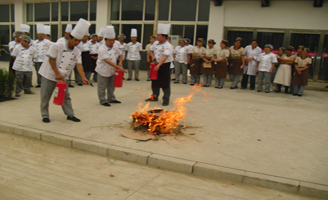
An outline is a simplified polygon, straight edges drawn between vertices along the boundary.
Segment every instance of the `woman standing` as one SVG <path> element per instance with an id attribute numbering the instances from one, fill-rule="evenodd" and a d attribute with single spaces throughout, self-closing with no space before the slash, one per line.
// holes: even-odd
<path id="1" fill-rule="evenodd" d="M 278 93 L 281 92 L 281 86 L 284 85 L 285 87 L 285 93 L 288 93 L 289 88 L 291 84 L 291 80 L 292 78 L 290 74 L 291 74 L 292 70 L 292 66 L 295 60 L 296 56 L 292 54 L 292 52 L 294 48 L 291 46 L 289 46 L 286 51 L 286 55 L 285 53 L 284 55 L 280 47 L 277 57 L 278 61 L 280 64 L 275 78 L 273 82 L 277 84 L 277 88 L 276 92 Z M 280 52 L 280 56 L 279 54 Z"/>
<path id="2" fill-rule="evenodd" d="M 296 95 L 300 97 L 302 96 L 304 91 L 305 87 L 308 83 L 309 70 L 307 70 L 311 67 L 312 61 L 310 57 L 308 57 L 308 52 L 309 54 L 310 50 L 309 48 L 304 48 L 304 49 L 301 56 L 296 58 L 295 63 L 295 72 L 293 77 L 293 81 L 292 83 L 294 88 L 293 95 L 296 96 Z"/>
<path id="3" fill-rule="evenodd" d="M 201 73 L 203 76 L 203 83 L 204 81 L 203 87 L 210 87 L 212 80 L 214 72 L 214 67 L 215 67 L 213 62 L 216 57 L 217 50 L 214 48 L 215 42 L 212 38 L 208 42 L 208 47 L 205 51 L 205 56 L 203 59 L 203 64 L 201 68 Z"/>
<path id="4" fill-rule="evenodd" d="M 216 84 L 215 88 L 222 89 L 224 85 L 225 80 L 227 73 L 227 69 L 228 61 L 227 63 L 230 53 L 228 49 L 227 50 L 228 40 L 222 40 L 220 44 L 221 49 L 217 55 L 217 58 L 213 61 L 218 63 L 217 64 L 215 67 L 215 72 Z"/>
<path id="5" fill-rule="evenodd" d="M 229 50 L 230 50 L 230 54 L 231 56 L 230 61 L 229 72 L 229 76 L 232 82 L 231 85 L 230 89 L 236 89 L 238 88 L 237 85 L 241 75 L 243 74 L 243 70 L 245 63 L 245 49 L 241 47 L 241 43 L 242 39 L 243 38 L 237 37 L 235 41 L 234 46 L 231 46 Z"/>
<path id="6" fill-rule="evenodd" d="M 179 39 L 179 46 L 176 47 L 173 54 L 174 58 L 175 74 L 175 82 L 173 83 L 179 83 L 180 77 L 181 71 L 182 73 L 182 80 L 183 84 L 186 84 L 187 82 L 187 75 L 188 65 L 190 61 L 190 51 L 185 45 L 185 39 Z"/>
<path id="7" fill-rule="evenodd" d="M 193 86 L 195 84 L 199 84 L 200 82 L 200 76 L 201 72 L 202 60 L 205 56 L 205 48 L 202 46 L 204 42 L 204 39 L 202 38 L 198 38 L 197 42 L 197 46 L 192 47 L 191 51 L 192 57 L 191 61 L 190 62 L 190 68 L 191 80 L 191 84 L 189 85 Z"/>

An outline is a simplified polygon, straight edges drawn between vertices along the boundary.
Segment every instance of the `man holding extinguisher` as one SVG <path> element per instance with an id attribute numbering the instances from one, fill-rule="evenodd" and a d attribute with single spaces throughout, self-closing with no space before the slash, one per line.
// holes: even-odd
<path id="1" fill-rule="evenodd" d="M 101 105 L 106 106 L 111 106 L 110 103 L 122 103 L 116 99 L 114 92 L 115 88 L 114 85 L 115 69 L 119 70 L 124 73 L 124 69 L 122 66 L 122 62 L 123 58 L 122 53 L 118 45 L 114 45 L 115 41 L 115 31 L 113 26 L 107 26 L 105 30 L 105 43 L 100 46 L 98 52 L 97 66 L 95 70 L 98 74 L 97 78 L 98 84 L 98 97 Z M 120 62 L 117 66 L 117 59 Z M 107 89 L 107 98 L 105 98 Z"/>
<path id="2" fill-rule="evenodd" d="M 59 81 L 64 81 L 68 80 L 71 72 L 74 68 L 76 66 L 84 84 L 89 84 L 89 82 L 86 78 L 84 72 L 81 59 L 81 51 L 77 48 L 75 48 L 80 42 L 84 35 L 88 30 L 91 24 L 87 21 L 81 18 L 78 22 L 75 27 L 71 33 L 67 42 L 59 43 L 55 43 L 51 46 L 46 55 L 47 56 L 44 61 L 40 68 L 39 73 L 42 76 L 41 81 L 41 113 L 44 123 L 50 123 L 49 114 L 49 103 L 52 94 L 56 87 L 56 83 Z M 65 99 L 62 108 L 68 120 L 76 122 L 80 122 L 80 120 L 74 116 L 74 112 L 72 107 L 70 95 L 68 91 L 68 87 L 66 87 Z"/>

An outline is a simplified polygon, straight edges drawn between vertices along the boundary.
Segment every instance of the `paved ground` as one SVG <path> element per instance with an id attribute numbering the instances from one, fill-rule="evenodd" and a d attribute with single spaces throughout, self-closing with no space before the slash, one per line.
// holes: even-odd
<path id="1" fill-rule="evenodd" d="M 115 92 L 117 99 L 124 103 L 107 107 L 100 106 L 97 97 L 96 82 L 94 88 L 87 86 L 77 86 L 70 91 L 76 116 L 82 119 L 82 123 L 75 123 L 67 121 L 60 107 L 51 104 L 50 109 L 51 124 L 42 124 L 39 108 L 40 100 L 40 90 L 35 88 L 36 95 L 24 95 L 16 100 L 0 103 L 0 121 L 85 139 L 170 156 L 205 163 L 296 180 L 328 186 L 328 127 L 327 123 L 328 113 L 328 92 L 307 90 L 302 98 L 289 95 L 272 93 L 268 94 L 245 90 L 229 90 L 230 82 L 226 82 L 225 89 L 219 90 L 212 87 L 203 89 L 208 93 L 213 93 L 212 98 L 205 102 L 202 93 L 197 93 L 188 106 L 188 114 L 183 124 L 191 126 L 197 126 L 201 128 L 189 129 L 188 133 L 195 133 L 190 137 L 164 137 L 158 141 L 138 142 L 121 136 L 119 131 L 130 130 L 129 124 L 131 113 L 138 108 L 138 103 L 147 98 L 150 93 L 150 82 L 145 81 L 146 73 L 141 71 L 141 82 L 125 81 L 122 88 L 118 88 Z M 172 84 L 172 93 L 171 100 L 188 94 L 193 91 L 188 85 L 178 84 Z M 311 86 L 322 89 L 327 83 L 315 83 Z M 162 101 L 151 103 L 151 107 L 161 106 Z M 164 109 L 171 109 L 175 106 L 171 104 Z M 1 66 L 7 66 L 5 62 Z"/>
<path id="2" fill-rule="evenodd" d="M 258 187 L 224 181 L 219 181 L 167 171 L 146 166 L 112 159 L 82 151 L 79 151 L 71 148 L 63 147 L 16 135 L 0 133 L 0 175 L 1 179 L 0 184 L 0 195 L 2 200 L 14 200 L 22 199 L 26 200 L 53 199 L 67 200 L 82 199 L 92 199 L 99 200 L 103 199 L 118 200 L 149 199 L 154 200 L 161 199 L 165 200 L 172 199 L 180 200 L 185 199 L 211 200 L 215 199 L 234 200 L 240 199 L 247 200 L 299 200 L 314 199 Z M 116 176 L 110 177 L 111 173 Z"/>

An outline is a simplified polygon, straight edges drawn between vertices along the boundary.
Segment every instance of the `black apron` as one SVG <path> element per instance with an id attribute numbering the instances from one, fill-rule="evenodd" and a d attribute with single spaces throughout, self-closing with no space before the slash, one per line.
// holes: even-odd
<path id="1" fill-rule="evenodd" d="M 95 61 L 92 57 L 91 59 L 91 56 L 97 57 L 99 55 L 97 54 L 90 54 L 90 66 L 92 70 L 91 72 L 95 72 L 96 65 L 97 59 Z"/>
<path id="2" fill-rule="evenodd" d="M 228 65 L 227 66 L 227 62 L 218 62 L 216 66 L 215 73 L 215 77 L 218 78 L 226 78 Z"/>
<path id="3" fill-rule="evenodd" d="M 202 59 L 198 59 L 198 58 L 196 59 L 191 59 L 190 64 L 190 74 L 193 75 L 201 75 L 201 71 L 202 63 L 203 62 Z"/>
<path id="4" fill-rule="evenodd" d="M 9 68 L 9 72 L 13 72 L 13 74 L 15 74 L 15 70 L 13 69 L 13 65 L 15 60 L 14 57 L 11 57 L 10 59 Z"/>
<path id="5" fill-rule="evenodd" d="M 171 76 L 170 71 L 170 66 L 171 62 L 167 62 L 169 63 L 165 63 L 161 66 L 160 67 L 158 71 L 158 79 L 156 80 L 152 80 L 152 87 L 166 88 L 170 87 Z"/>
<path id="6" fill-rule="evenodd" d="M 91 59 L 90 54 L 90 52 L 88 51 L 84 52 L 83 51 L 81 55 L 82 59 L 82 63 L 84 71 L 85 72 L 92 72 L 93 68 L 92 70 L 90 59 Z"/>

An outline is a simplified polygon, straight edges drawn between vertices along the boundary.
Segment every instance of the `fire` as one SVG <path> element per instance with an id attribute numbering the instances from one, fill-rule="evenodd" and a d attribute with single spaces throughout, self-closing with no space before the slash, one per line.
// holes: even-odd
<path id="1" fill-rule="evenodd" d="M 178 98 L 173 101 L 175 107 L 170 111 L 166 111 L 156 107 L 152 110 L 149 110 L 149 101 L 144 107 L 141 101 L 138 106 L 140 109 L 132 114 L 133 122 L 140 124 L 144 126 L 148 126 L 148 132 L 153 134 L 164 133 L 173 133 L 178 128 L 180 120 L 184 119 L 187 114 L 186 104 L 190 102 L 193 96 L 198 92 L 203 93 L 205 98 L 211 98 L 212 94 L 208 95 L 205 91 L 201 90 L 200 85 L 199 85 L 192 87 L 193 92 L 185 97 Z"/>

